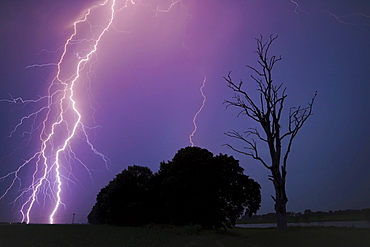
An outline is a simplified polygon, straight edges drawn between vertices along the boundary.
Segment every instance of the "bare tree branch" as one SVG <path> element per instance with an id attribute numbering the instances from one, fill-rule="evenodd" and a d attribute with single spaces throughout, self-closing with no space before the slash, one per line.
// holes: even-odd
<path id="1" fill-rule="evenodd" d="M 290 135 L 290 137 L 284 157 L 283 162 L 283 171 L 285 171 L 286 173 L 287 160 L 290 153 L 293 140 L 298 133 L 298 132 L 309 117 L 312 115 L 313 105 L 317 95 L 317 91 L 316 90 L 315 94 L 311 100 L 312 101 L 308 103 L 308 107 L 304 108 L 299 107 L 295 110 L 290 112 L 289 119 L 289 132 L 288 132 L 281 137 L 281 140 L 287 136 Z"/>
<path id="2" fill-rule="evenodd" d="M 239 133 L 236 131 L 232 131 L 230 132 L 226 132 L 225 134 L 230 137 L 234 138 L 239 139 L 247 143 L 247 146 L 243 148 L 249 151 L 242 151 L 235 148 L 231 145 L 229 144 L 223 144 L 226 146 L 237 152 L 245 155 L 250 156 L 254 159 L 255 159 L 261 162 L 265 168 L 270 169 L 272 168 L 266 164 L 266 163 L 259 155 L 257 147 L 257 142 L 252 138 L 249 140 L 244 137 Z"/>
<path id="3" fill-rule="evenodd" d="M 266 138 L 262 137 L 258 130 L 256 129 L 258 128 L 249 128 L 249 130 L 244 133 L 248 136 L 249 135 L 254 135 L 258 137 L 261 141 L 268 142 Z"/>

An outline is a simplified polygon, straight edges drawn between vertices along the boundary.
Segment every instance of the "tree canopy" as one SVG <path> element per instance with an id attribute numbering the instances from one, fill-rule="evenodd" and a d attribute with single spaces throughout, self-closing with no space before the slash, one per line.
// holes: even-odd
<path id="1" fill-rule="evenodd" d="M 100 192 L 97 196 L 97 201 L 88 217 L 89 223 L 94 224 L 139 225 L 150 223 L 161 223 L 178 225 L 193 224 L 198 224 L 205 227 L 234 227 L 236 219 L 245 213 L 251 215 L 257 212 L 261 204 L 260 185 L 244 174 L 244 170 L 233 157 L 222 154 L 215 156 L 207 150 L 197 147 L 187 147 L 179 150 L 171 161 L 161 162 L 158 172 L 154 174 L 148 167 L 130 166 L 121 173 L 104 188 Z"/>
<path id="2" fill-rule="evenodd" d="M 105 187 L 101 190 L 97 196 L 96 203 L 88 216 L 89 223 L 94 224 L 126 225 L 136 226 L 147 223 L 147 219 L 151 218 L 150 212 L 151 212 L 149 199 L 150 187 L 150 180 L 153 176 L 152 172 L 149 168 L 135 165 L 134 166 L 130 166 L 119 174 Z"/>

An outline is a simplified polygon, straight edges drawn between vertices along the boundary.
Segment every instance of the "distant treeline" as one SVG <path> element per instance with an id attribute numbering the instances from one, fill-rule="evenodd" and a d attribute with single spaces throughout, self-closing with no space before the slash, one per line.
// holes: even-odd
<path id="1" fill-rule="evenodd" d="M 370 208 L 365 208 L 367 209 L 355 210 L 349 209 L 345 210 L 341 210 L 333 211 L 331 210 L 327 212 L 323 211 L 313 211 L 307 208 L 303 213 L 299 212 L 298 213 L 292 212 L 287 212 L 287 216 L 288 222 L 309 222 L 332 221 L 356 221 L 363 220 L 370 221 Z M 239 218 L 238 223 L 276 223 L 276 213 L 267 213 L 269 214 L 258 215 L 254 215 L 250 217 L 245 214 L 240 220 Z"/>

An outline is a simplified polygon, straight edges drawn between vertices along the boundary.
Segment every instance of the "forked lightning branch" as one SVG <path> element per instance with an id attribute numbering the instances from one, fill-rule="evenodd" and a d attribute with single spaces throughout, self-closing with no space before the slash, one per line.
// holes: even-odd
<path id="1" fill-rule="evenodd" d="M 0 196 L 0 200 L 7 196 L 11 190 L 20 190 L 12 202 L 20 205 L 21 222 L 32 223 L 32 211 L 37 207 L 43 207 L 51 205 L 44 210 L 50 224 L 55 223 L 55 217 L 62 208 L 68 206 L 64 203 L 63 192 L 66 188 L 73 177 L 70 159 L 83 167 L 91 177 L 89 167 L 78 158 L 78 152 L 74 150 L 72 144 L 77 135 L 83 138 L 93 154 L 98 155 L 107 168 L 110 162 L 107 157 L 98 151 L 90 140 L 83 122 L 83 116 L 79 107 L 79 99 L 75 88 L 80 82 L 82 76 L 89 72 L 93 59 L 97 54 L 104 38 L 110 30 L 118 30 L 113 24 L 119 13 L 123 15 L 135 4 L 140 4 L 144 7 L 150 7 L 154 16 L 160 12 L 169 12 L 173 6 L 179 5 L 187 12 L 186 7 L 179 1 L 173 1 L 168 3 L 166 8 L 146 6 L 138 1 L 130 0 L 106 0 L 87 9 L 81 18 L 73 23 L 71 34 L 65 42 L 62 48 L 58 50 L 61 54 L 57 62 L 50 62 L 43 64 L 35 64 L 27 66 L 27 69 L 40 68 L 50 66 L 56 66 L 56 72 L 47 89 L 47 95 L 33 100 L 25 99 L 20 97 L 1 100 L 9 103 L 24 104 L 42 103 L 43 105 L 31 113 L 21 118 L 10 134 L 10 138 L 29 120 L 34 122 L 41 117 L 40 123 L 32 123 L 30 133 L 38 133 L 32 138 L 38 138 L 39 142 L 37 150 L 14 170 L 0 177 L 0 182 L 7 182 L 7 186 Z M 25 170 L 33 172 L 26 186 L 22 176 Z M 97 20 L 102 20 L 96 25 Z"/>

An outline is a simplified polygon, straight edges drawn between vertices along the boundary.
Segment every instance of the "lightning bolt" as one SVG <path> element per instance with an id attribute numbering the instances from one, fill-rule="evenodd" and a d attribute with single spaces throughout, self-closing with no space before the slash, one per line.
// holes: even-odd
<path id="1" fill-rule="evenodd" d="M 79 60 L 74 73 L 70 79 L 64 80 L 60 77 L 63 71 L 62 66 L 70 44 L 78 32 L 78 25 L 87 21 L 92 9 L 97 7 L 106 5 L 110 2 L 107 0 L 102 3 L 88 9 L 83 19 L 74 22 L 73 26 L 74 32 L 67 40 L 64 46 L 63 52 L 57 65 L 57 73 L 48 90 L 49 99 L 48 100 L 48 112 L 44 121 L 40 137 L 41 143 L 41 151 L 33 157 L 37 157 L 36 170 L 33 176 L 33 180 L 31 185 L 32 193 L 26 202 L 21 206 L 22 221 L 30 222 L 30 212 L 37 198 L 36 198 L 43 184 L 49 183 L 48 179 L 53 170 L 54 176 L 53 192 L 55 191 L 54 195 L 56 200 L 52 211 L 49 217 L 50 224 L 54 224 L 54 216 L 60 206 L 64 205 L 61 199 L 62 184 L 60 156 L 70 144 L 71 139 L 76 135 L 77 128 L 80 126 L 82 130 L 85 134 L 84 126 L 81 121 L 81 115 L 76 104 L 74 88 L 80 76 L 81 71 L 85 65 L 97 51 L 100 40 L 110 27 L 114 19 L 116 2 L 115 0 L 111 1 L 110 13 L 110 17 L 108 22 L 93 42 L 91 50 L 83 57 L 78 57 Z M 57 107 L 59 108 L 55 121 L 51 125 L 51 130 L 48 134 L 47 125 L 51 111 L 51 105 L 53 105 L 53 99 L 59 96 Z M 57 136 L 56 132 L 60 127 L 64 127 L 68 133 L 64 138 L 66 139 L 54 150 L 54 140 Z M 55 156 L 54 160 L 49 160 L 50 154 L 46 153 L 49 146 Z M 41 177 L 37 178 L 38 167 L 42 166 L 43 171 Z M 71 111 L 70 115 L 74 115 L 72 121 L 66 120 L 68 111 Z M 60 83 L 61 89 L 53 91 L 53 87 Z M 94 152 L 101 155 L 105 161 L 106 159 L 101 153 Z M 41 160 L 43 160 L 41 165 Z"/>
<path id="2" fill-rule="evenodd" d="M 81 72 L 96 52 L 101 39 L 111 26 L 113 22 L 116 11 L 116 0 L 111 1 L 107 0 L 100 4 L 95 5 L 87 10 L 83 18 L 73 23 L 73 32 L 64 44 L 62 53 L 57 64 L 53 63 L 31 65 L 25 68 L 29 68 L 51 66 L 57 66 L 57 72 L 48 89 L 48 95 L 35 100 L 24 100 L 19 98 L 7 100 L 8 102 L 19 103 L 35 103 L 45 99 L 47 100 L 47 105 L 32 113 L 22 118 L 18 125 L 12 130 L 11 135 L 16 132 L 18 127 L 23 124 L 26 119 L 34 118 L 41 113 L 45 114 L 39 137 L 41 144 L 39 151 L 37 152 L 24 162 L 14 171 L 0 178 L 1 181 L 9 177 L 13 177 L 10 185 L 0 197 L 1 200 L 17 182 L 20 181 L 20 171 L 35 161 L 35 167 L 33 172 L 31 185 L 22 191 L 15 201 L 19 200 L 23 196 L 30 192 L 30 194 L 21 206 L 20 211 L 22 218 L 22 222 L 30 223 L 30 213 L 36 203 L 40 203 L 38 197 L 41 193 L 44 197 L 51 197 L 53 204 L 49 219 L 50 224 L 54 224 L 54 217 L 60 206 L 64 205 L 61 195 L 63 183 L 62 169 L 66 169 L 61 163 L 63 153 L 68 152 L 74 154 L 70 145 L 78 130 L 82 131 L 85 138 L 92 151 L 103 159 L 106 165 L 108 164 L 108 159 L 94 148 L 87 135 L 84 124 L 82 122 L 82 116 L 76 103 L 75 86 L 79 79 Z M 90 42 L 90 50 L 84 50 L 84 55 L 77 56 L 77 64 L 74 70 L 69 77 L 64 78 L 65 71 L 64 67 L 70 46 L 76 44 L 76 39 L 78 34 L 79 26 L 87 22 L 93 8 L 110 5 L 110 16 L 108 21 L 99 33 L 95 33 L 95 39 L 85 40 L 78 40 L 77 43 Z M 78 159 L 84 167 L 88 170 L 86 166 Z M 62 143 L 59 139 L 63 139 Z"/>
<path id="3" fill-rule="evenodd" d="M 298 19 L 299 19 L 299 16 L 298 11 L 299 11 L 308 15 L 309 15 L 308 13 L 303 10 L 302 9 L 298 3 L 299 2 L 293 1 L 295 0 L 290 0 L 291 3 L 295 5 L 294 13 L 296 14 Z"/>
<path id="4" fill-rule="evenodd" d="M 344 25 L 359 26 L 370 26 L 369 24 L 357 24 L 359 23 L 349 21 L 350 18 L 354 18 L 355 17 L 365 19 L 370 19 L 370 15 L 369 15 L 362 13 L 353 13 L 345 15 L 337 15 L 329 11 L 325 10 L 320 10 L 323 12 L 324 12 L 332 17 L 339 23 Z M 299 14 L 299 12 L 306 14 L 308 16 L 310 16 L 310 13 L 307 12 L 302 9 L 298 2 L 294 0 L 290 0 L 291 3 L 295 6 L 294 9 L 294 13 L 296 14 L 298 21 L 300 21 Z"/>
<path id="5" fill-rule="evenodd" d="M 352 26 L 358 25 L 358 24 L 351 22 L 345 21 L 345 19 L 347 19 L 351 17 L 362 17 L 368 19 L 370 19 L 370 15 L 368 15 L 361 13 L 353 13 L 346 15 L 339 16 L 332 13 L 333 12 L 325 11 L 327 13 L 331 16 L 337 21 L 342 24 L 347 25 L 354 25 Z"/>
<path id="6" fill-rule="evenodd" d="M 10 181 L 8 185 L 0 196 L 0 200 L 4 198 L 12 188 L 19 184 L 19 193 L 12 203 L 21 201 L 20 212 L 23 222 L 30 223 L 32 210 L 38 205 L 52 205 L 48 218 L 50 224 L 55 223 L 55 218 L 60 207 L 67 207 L 63 200 L 63 189 L 67 182 L 73 182 L 70 176 L 73 178 L 71 162 L 75 162 L 82 165 L 92 179 L 89 168 L 78 158 L 71 145 L 74 138 L 82 136 L 92 152 L 103 160 L 107 169 L 109 169 L 109 159 L 95 148 L 88 136 L 87 129 L 97 127 L 86 127 L 83 122 L 83 116 L 79 108 L 78 93 L 76 87 L 82 80 L 82 74 L 84 70 L 88 70 L 87 75 L 88 80 L 92 68 L 92 64 L 96 62 L 97 52 L 104 36 L 111 30 L 119 30 L 113 25 L 117 13 L 137 3 L 133 0 L 105 0 L 98 4 L 94 5 L 86 10 L 83 16 L 72 24 L 72 34 L 68 37 L 63 46 L 54 51 L 43 49 L 39 54 L 43 52 L 55 53 L 62 52 L 56 63 L 35 64 L 27 66 L 26 69 L 32 69 L 53 66 L 57 69 L 47 89 L 47 95 L 33 100 L 19 97 L 0 100 L 0 102 L 4 102 L 26 106 L 32 104 L 43 104 L 40 108 L 21 118 L 8 137 L 12 137 L 27 121 L 32 121 L 31 129 L 28 133 L 30 139 L 37 130 L 40 143 L 38 150 L 29 157 L 14 170 L 1 177 L 0 182 L 5 180 Z M 162 8 L 158 7 L 152 8 L 152 12 L 156 15 L 161 12 L 169 12 L 174 6 L 178 4 L 184 7 L 189 18 L 188 10 L 181 1 L 171 1 L 168 8 Z M 92 24 L 93 14 L 99 11 L 106 11 L 110 14 L 100 26 Z M 28 169 L 32 169 L 29 185 L 24 187 L 21 175 Z M 196 130 L 195 119 L 205 104 L 205 97 L 202 90 L 205 84 L 205 78 L 201 90 L 204 99 L 203 105 L 194 118 L 193 122 L 195 126 L 194 134 Z M 87 27 L 89 31 L 87 35 L 81 31 Z M 75 52 L 77 44 L 82 47 L 79 51 Z M 139 1 L 137 2 L 145 7 L 149 7 Z M 41 124 L 36 123 L 41 117 Z"/>
<path id="7" fill-rule="evenodd" d="M 192 132 L 189 137 L 189 142 L 190 140 L 191 147 L 194 147 L 193 138 L 197 130 L 197 127 L 196 120 L 199 114 L 200 114 L 204 107 L 207 99 L 203 91 L 204 88 L 206 84 L 206 78 L 205 76 L 201 87 L 200 88 L 200 92 L 203 98 L 202 104 L 198 111 L 195 114 L 192 121 L 193 123 L 194 128 Z"/>

